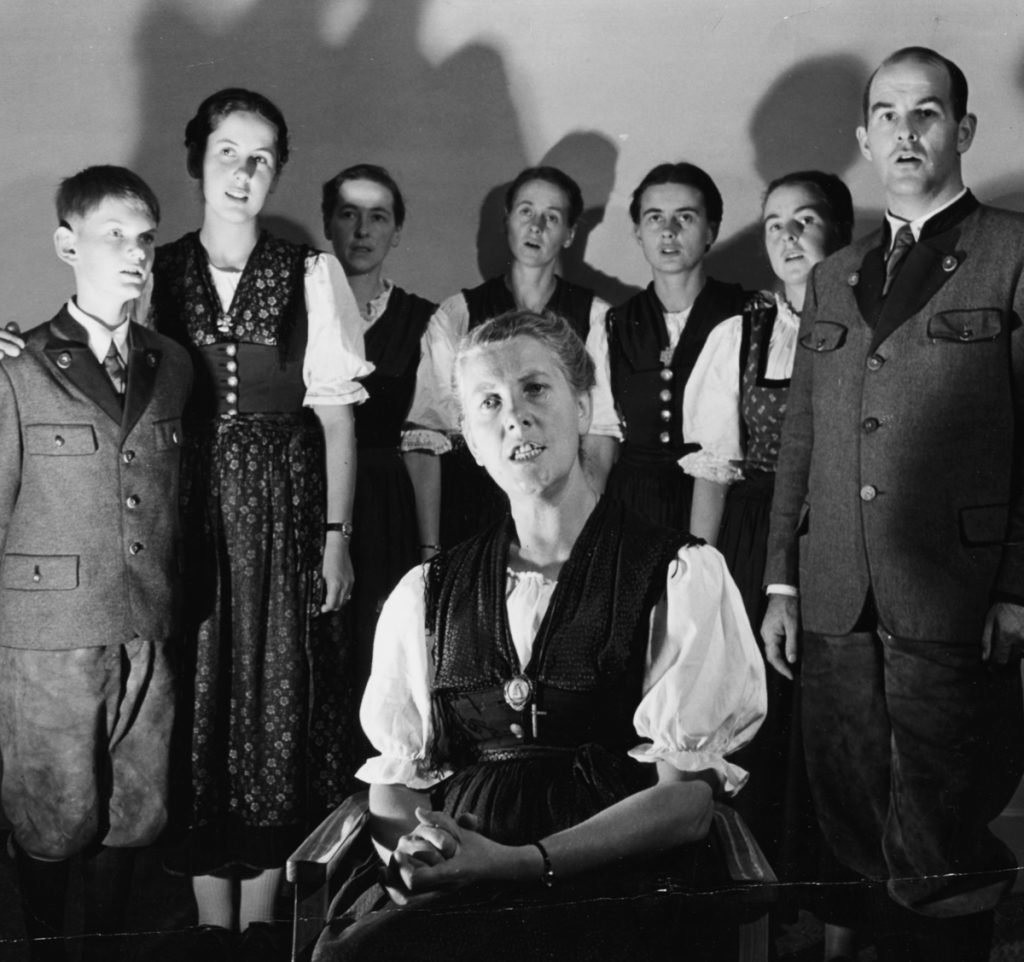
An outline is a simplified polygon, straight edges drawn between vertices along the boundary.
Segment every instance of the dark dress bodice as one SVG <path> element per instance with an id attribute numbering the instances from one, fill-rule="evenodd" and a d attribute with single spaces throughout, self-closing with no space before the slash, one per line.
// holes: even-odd
<path id="1" fill-rule="evenodd" d="M 208 257 L 196 231 L 158 249 L 154 266 L 153 312 L 156 329 L 180 342 L 191 354 L 196 377 L 187 416 L 194 420 L 229 414 L 299 412 L 305 393 L 302 373 L 307 336 L 307 317 L 303 282 L 306 260 L 312 249 L 275 238 L 263 231 L 247 262 L 230 307 L 224 312 L 210 275 Z"/>
<path id="2" fill-rule="evenodd" d="M 675 461 L 696 448 L 683 437 L 682 403 L 685 386 L 711 330 L 726 318 L 740 313 L 746 296 L 739 285 L 727 284 L 709 278 L 693 304 L 678 344 L 669 356 L 669 334 L 664 318 L 665 310 L 654 291 L 653 283 L 620 306 L 609 310 L 607 318 L 611 388 L 624 428 L 625 446 L 647 450 L 653 459 Z"/>
<path id="3" fill-rule="evenodd" d="M 749 470 L 774 472 L 780 450 L 782 423 L 785 414 L 790 378 L 769 379 L 766 374 L 771 339 L 777 319 L 777 306 L 757 296 L 749 304 L 742 317 L 741 358 L 741 412 L 744 440 L 745 468 Z"/>
<path id="4" fill-rule="evenodd" d="M 590 313 L 594 295 L 593 291 L 573 284 L 556 275 L 556 287 L 544 310 L 553 312 L 566 320 L 585 344 L 589 331 Z M 468 329 L 471 330 L 488 319 L 516 309 L 516 303 L 503 275 L 499 275 L 472 289 L 464 289 L 462 293 L 466 301 L 469 315 Z"/>
<path id="5" fill-rule="evenodd" d="M 361 381 L 370 397 L 355 408 L 356 441 L 361 449 L 382 448 L 397 449 L 402 429 L 412 401 L 421 351 L 421 338 L 437 305 L 395 286 L 391 291 L 386 310 L 370 327 L 365 337 L 366 358 L 375 365 L 374 371 Z"/>

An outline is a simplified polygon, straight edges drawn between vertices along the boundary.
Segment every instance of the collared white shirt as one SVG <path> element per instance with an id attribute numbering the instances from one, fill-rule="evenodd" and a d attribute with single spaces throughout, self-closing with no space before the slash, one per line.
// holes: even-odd
<path id="1" fill-rule="evenodd" d="M 915 242 L 919 241 L 921 232 L 925 223 L 940 212 L 950 207 L 961 199 L 968 192 L 965 186 L 957 195 L 937 208 L 914 220 L 908 221 L 904 218 L 898 217 L 887 210 L 885 216 L 890 228 L 889 250 L 891 250 L 897 233 L 903 225 L 909 224 Z"/>
<path id="2" fill-rule="evenodd" d="M 73 297 L 67 304 L 67 309 L 72 318 L 87 331 L 89 349 L 102 366 L 113 341 L 122 360 L 127 366 L 128 354 L 128 341 L 130 315 L 126 313 L 121 323 L 116 328 L 111 329 L 79 308 Z"/>

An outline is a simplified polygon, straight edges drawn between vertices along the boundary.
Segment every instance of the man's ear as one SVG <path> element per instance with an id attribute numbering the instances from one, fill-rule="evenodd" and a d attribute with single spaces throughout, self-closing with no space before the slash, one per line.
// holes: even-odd
<path id="1" fill-rule="evenodd" d="M 856 136 L 861 153 L 864 158 L 870 162 L 873 161 L 873 158 L 868 141 L 868 134 L 865 126 L 858 126 L 856 130 Z"/>
<path id="2" fill-rule="evenodd" d="M 970 147 L 973 142 L 977 129 L 977 116 L 968 112 L 960 121 L 958 125 L 957 138 L 957 150 L 959 154 L 965 153 Z"/>
<path id="3" fill-rule="evenodd" d="M 77 260 L 76 242 L 75 231 L 65 224 L 61 224 L 54 232 L 54 245 L 57 256 L 66 263 L 73 266 Z"/>
<path id="4" fill-rule="evenodd" d="M 391 248 L 397 248 L 400 243 L 402 231 L 402 227 L 397 227 L 391 239 L 390 244 Z"/>

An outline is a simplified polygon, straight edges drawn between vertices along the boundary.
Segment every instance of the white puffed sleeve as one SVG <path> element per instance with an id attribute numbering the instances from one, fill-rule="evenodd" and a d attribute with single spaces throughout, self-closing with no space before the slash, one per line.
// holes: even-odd
<path id="1" fill-rule="evenodd" d="M 634 715 L 634 724 L 639 738 L 651 740 L 629 751 L 640 762 L 664 761 L 684 772 L 711 770 L 719 776 L 725 793 L 734 794 L 745 783 L 747 774 L 724 757 L 751 741 L 766 713 L 765 670 L 740 595 L 719 552 L 710 546 L 684 547 L 669 566 L 665 593 L 651 614 L 651 634 L 643 695 Z"/>
<path id="2" fill-rule="evenodd" d="M 306 259 L 305 292 L 308 321 L 308 336 L 303 366 L 303 374 L 306 387 L 305 406 L 354 404 L 364 401 L 369 395 L 357 379 L 367 376 L 375 367 L 366 360 L 362 330 L 363 326 L 358 307 L 341 265 L 333 254 L 313 253 Z"/>
<path id="3" fill-rule="evenodd" d="M 413 789 L 427 789 L 449 774 L 451 770 L 433 771 L 424 764 L 424 755 L 431 732 L 431 691 L 435 669 L 431 655 L 432 643 L 425 630 L 424 567 L 420 566 L 408 572 L 394 589 L 382 609 L 375 635 L 371 675 L 361 703 L 360 720 L 365 734 L 379 755 L 366 761 L 355 774 L 358 779 L 371 784 L 402 784 Z"/>
<path id="4" fill-rule="evenodd" d="M 456 350 L 461 337 L 467 332 L 469 319 L 468 306 L 463 295 L 459 293 L 443 301 L 429 321 L 421 343 L 421 358 L 417 369 L 415 390 L 401 444 L 401 450 L 429 450 L 439 454 L 451 449 L 446 436 L 458 432 L 459 420 L 458 406 L 451 385 Z"/>
<path id="5" fill-rule="evenodd" d="M 590 317 L 590 325 L 586 345 L 587 350 L 595 365 L 596 384 L 592 392 L 593 409 L 590 434 L 611 437 L 622 442 L 623 435 L 610 384 L 610 372 L 606 324 L 606 315 L 609 308 L 608 303 L 594 296 L 592 303 Z"/>
<path id="6" fill-rule="evenodd" d="M 688 442 L 699 443 L 700 450 L 684 456 L 678 464 L 690 475 L 727 485 L 743 477 L 738 465 L 742 461 L 739 357 L 742 335 L 742 317 L 736 316 L 722 322 L 711 331 L 685 387 L 683 403 L 683 435 Z"/>

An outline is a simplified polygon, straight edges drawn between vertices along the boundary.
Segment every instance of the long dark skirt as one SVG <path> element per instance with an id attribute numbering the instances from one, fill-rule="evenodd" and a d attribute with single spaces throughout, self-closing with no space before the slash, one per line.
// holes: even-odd
<path id="1" fill-rule="evenodd" d="M 650 522 L 684 532 L 689 530 L 693 483 L 693 478 L 682 470 L 676 461 L 660 456 L 660 451 L 654 456 L 643 450 L 625 443 L 621 448 L 619 457 L 609 474 L 605 495 L 625 504 Z"/>
<path id="2" fill-rule="evenodd" d="M 801 736 L 799 683 L 788 681 L 767 664 L 768 713 L 754 741 L 730 758 L 750 773 L 750 779 L 733 804 L 746 821 L 782 882 L 814 881 L 820 877 L 820 834 L 812 805 Z M 759 629 L 768 603 L 763 586 L 771 502 L 774 489 L 774 473 L 753 471 L 729 489 L 718 545 L 739 588 L 759 647 L 764 651 Z"/>
<path id="3" fill-rule="evenodd" d="M 339 648 L 315 632 L 324 588 L 320 571 L 323 544 L 324 486 L 322 433 L 313 415 L 304 413 L 221 417 L 192 430 L 183 473 L 188 644 L 183 718 L 191 747 L 191 803 L 185 817 L 190 831 L 183 847 L 169 859 L 169 867 L 191 874 L 209 874 L 236 866 L 254 869 L 279 866 L 315 820 L 342 800 L 349 789 L 352 761 L 340 745 L 343 738 Z"/>

